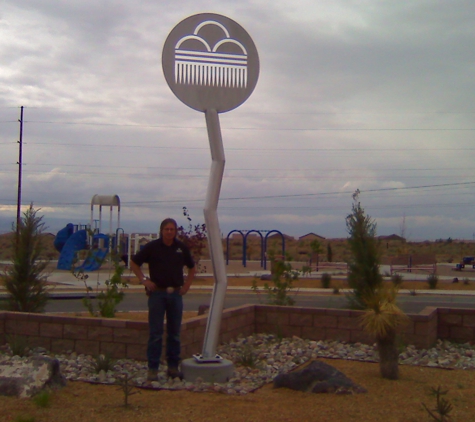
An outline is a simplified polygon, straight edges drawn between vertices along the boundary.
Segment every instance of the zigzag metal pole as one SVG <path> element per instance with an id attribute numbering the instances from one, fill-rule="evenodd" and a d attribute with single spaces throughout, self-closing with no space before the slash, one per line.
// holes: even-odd
<path id="1" fill-rule="evenodd" d="M 214 379 L 215 364 L 208 367 L 207 363 L 220 362 L 220 376 L 223 380 L 232 375 L 232 362 L 220 357 L 216 354 L 227 283 L 226 270 L 217 210 L 225 163 L 224 152 L 218 114 L 233 110 L 245 102 L 255 88 L 259 73 L 259 57 L 254 43 L 247 32 L 238 24 L 225 16 L 209 13 L 204 13 L 188 17 L 175 26 L 168 36 L 163 48 L 162 62 L 165 79 L 173 92 L 179 100 L 194 110 L 205 113 L 212 160 L 204 210 L 204 217 L 208 234 L 208 241 L 215 282 L 205 334 L 202 355 L 193 355 L 196 362 L 182 361 L 185 376 L 193 377 L 197 370 L 195 363 L 202 363 L 199 373 Z M 200 30 L 206 26 L 206 31 Z"/>
<path id="2" fill-rule="evenodd" d="M 221 320 L 227 286 L 227 277 L 220 230 L 217 212 L 219 197 L 225 164 L 225 158 L 223 145 L 219 121 L 219 116 L 216 110 L 206 110 L 205 115 L 212 159 L 210 174 L 204 211 L 204 216 L 207 229 L 213 271 L 215 278 L 215 284 L 211 300 L 209 313 L 202 352 L 202 357 L 208 361 L 222 359 L 216 356 L 216 349 L 217 347 Z"/>

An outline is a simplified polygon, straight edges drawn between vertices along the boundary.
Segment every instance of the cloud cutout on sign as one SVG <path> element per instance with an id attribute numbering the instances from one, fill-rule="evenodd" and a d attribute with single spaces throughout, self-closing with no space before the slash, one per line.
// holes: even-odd
<path id="1" fill-rule="evenodd" d="M 201 23 L 195 28 L 194 33 L 182 37 L 175 46 L 175 84 L 196 85 L 226 88 L 247 88 L 247 51 L 243 44 L 237 40 L 230 38 L 229 32 L 221 23 L 209 20 Z M 212 45 L 202 36 L 198 34 L 209 25 L 211 30 L 215 30 L 214 38 L 218 28 L 220 39 Z"/>

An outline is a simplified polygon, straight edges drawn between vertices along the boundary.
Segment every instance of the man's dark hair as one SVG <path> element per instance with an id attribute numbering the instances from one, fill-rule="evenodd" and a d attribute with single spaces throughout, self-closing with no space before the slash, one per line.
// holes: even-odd
<path id="1" fill-rule="evenodd" d="M 177 223 L 174 219 L 170 218 L 166 218 L 161 222 L 159 232 L 160 237 L 162 237 L 162 232 L 164 227 L 170 223 L 174 225 L 176 232 L 178 229 Z"/>

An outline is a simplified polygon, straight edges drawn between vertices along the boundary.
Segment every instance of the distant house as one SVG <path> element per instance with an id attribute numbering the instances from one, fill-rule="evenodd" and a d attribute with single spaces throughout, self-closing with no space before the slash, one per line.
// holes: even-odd
<path id="1" fill-rule="evenodd" d="M 312 232 L 307 234 L 306 234 L 298 238 L 300 239 L 297 240 L 325 240 L 325 237 L 323 237 Z"/>
<path id="2" fill-rule="evenodd" d="M 282 238 L 282 237 L 279 233 L 275 233 L 269 236 L 268 237 L 269 240 L 281 240 Z M 285 240 L 295 240 L 295 238 L 291 236 L 284 234 L 282 234 Z"/>
<path id="3" fill-rule="evenodd" d="M 405 240 L 406 239 L 402 237 L 395 234 L 391 234 L 391 235 L 382 236 L 378 236 L 378 239 L 382 241 L 395 241 L 404 242 Z"/>

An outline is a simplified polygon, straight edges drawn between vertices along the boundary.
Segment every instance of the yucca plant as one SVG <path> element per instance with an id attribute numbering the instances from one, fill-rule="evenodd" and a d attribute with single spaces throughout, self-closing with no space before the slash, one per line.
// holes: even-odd
<path id="1" fill-rule="evenodd" d="M 398 364 L 399 356 L 397 340 L 397 328 L 409 319 L 396 304 L 397 289 L 393 287 L 381 287 L 364 297 L 364 301 L 366 305 L 364 313 L 360 318 L 361 324 L 366 331 L 375 337 L 378 349 L 380 360 L 380 373 L 383 378 L 395 380 L 399 378 L 399 369 Z"/>

